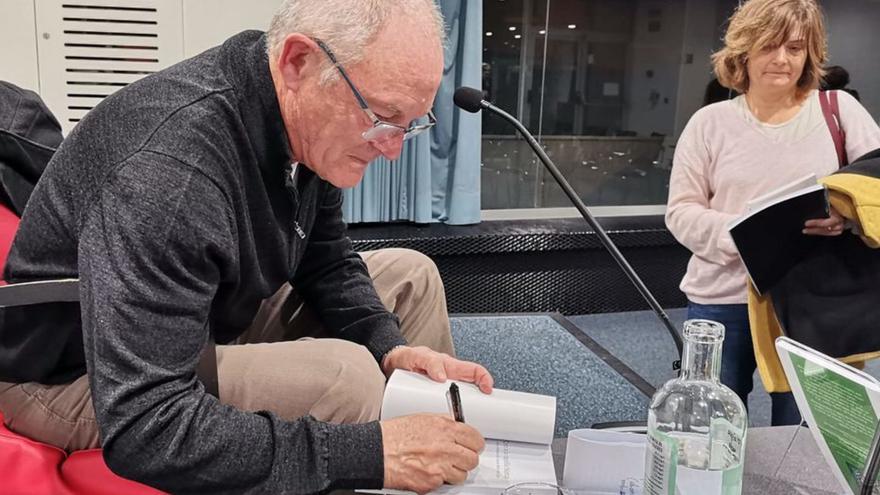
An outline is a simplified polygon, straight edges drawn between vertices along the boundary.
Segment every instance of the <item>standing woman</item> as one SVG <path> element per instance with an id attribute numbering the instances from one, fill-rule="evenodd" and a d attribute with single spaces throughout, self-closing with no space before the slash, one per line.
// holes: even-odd
<path id="1" fill-rule="evenodd" d="M 823 15 L 815 0 L 747 0 L 733 14 L 725 38 L 725 46 L 711 57 L 716 75 L 723 86 L 743 94 L 739 97 L 704 107 L 693 115 L 677 143 L 671 175 L 666 224 L 675 237 L 693 253 L 680 287 L 689 299 L 688 318 L 703 318 L 721 322 L 726 328 L 722 359 L 721 381 L 747 402 L 756 365 L 749 324 L 747 301 L 747 275 L 726 225 L 745 211 L 747 201 L 813 172 L 819 178 L 834 172 L 839 166 L 833 140 L 822 113 L 818 92 L 828 51 Z M 846 92 L 838 92 L 841 122 L 846 135 L 846 154 L 852 160 L 880 146 L 880 129 L 865 109 Z M 772 393 L 772 425 L 800 423 L 800 416 L 791 393 Z M 844 219 L 834 210 L 829 218 L 806 221 L 804 235 L 836 236 L 844 232 Z"/>

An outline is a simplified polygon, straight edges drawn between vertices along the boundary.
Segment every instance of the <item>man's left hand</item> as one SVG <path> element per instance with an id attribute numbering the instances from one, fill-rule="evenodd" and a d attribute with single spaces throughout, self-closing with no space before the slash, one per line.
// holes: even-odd
<path id="1" fill-rule="evenodd" d="M 484 393 L 491 393 L 494 384 L 494 380 L 486 368 L 478 364 L 456 359 L 446 354 L 437 352 L 423 346 L 415 347 L 401 346 L 390 351 L 382 360 L 381 367 L 386 376 L 390 376 L 395 369 L 400 369 L 424 374 L 435 381 L 443 382 L 449 379 L 473 383 Z"/>

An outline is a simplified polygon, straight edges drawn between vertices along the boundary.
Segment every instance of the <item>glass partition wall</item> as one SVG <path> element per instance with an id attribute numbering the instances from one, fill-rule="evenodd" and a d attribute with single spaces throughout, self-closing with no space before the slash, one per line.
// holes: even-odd
<path id="1" fill-rule="evenodd" d="M 484 45 L 483 88 L 490 100 L 518 117 L 533 132 L 588 206 L 657 205 L 666 202 L 671 152 L 675 131 L 675 107 L 682 25 L 676 1 L 654 2 L 650 7 L 638 0 L 485 0 L 484 5 Z M 506 123 L 488 113 L 483 115 L 482 202 L 483 210 L 567 207 L 571 204 L 525 143 Z M 705 80 L 709 79 L 708 63 L 703 64 Z"/>
<path id="2" fill-rule="evenodd" d="M 675 142 L 692 114 L 702 106 L 705 90 L 712 77 L 709 55 L 720 46 L 726 23 L 738 0 L 484 0 L 483 89 L 492 102 L 516 116 L 533 132 L 588 206 L 612 206 L 657 205 L 653 210 L 662 213 L 668 192 L 668 182 Z M 484 219 L 492 216 L 492 210 L 527 209 L 570 207 L 570 203 L 521 138 L 501 119 L 483 112 L 482 205 Z M 874 114 L 880 109 L 880 59 L 859 58 L 857 46 L 877 46 L 880 41 L 875 25 L 880 19 L 880 2 L 869 0 L 823 0 L 822 4 L 828 18 L 831 63 L 846 66 L 863 97 L 863 104 Z M 529 210 L 520 210 L 518 214 L 529 218 Z"/>

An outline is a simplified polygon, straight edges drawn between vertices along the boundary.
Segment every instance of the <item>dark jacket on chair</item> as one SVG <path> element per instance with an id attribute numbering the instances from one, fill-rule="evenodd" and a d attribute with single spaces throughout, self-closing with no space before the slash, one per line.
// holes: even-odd
<path id="1" fill-rule="evenodd" d="M 20 216 L 36 183 L 55 151 L 62 141 L 61 126 L 36 93 L 18 87 L 8 82 L 0 81 L 0 201 L 16 214 Z"/>

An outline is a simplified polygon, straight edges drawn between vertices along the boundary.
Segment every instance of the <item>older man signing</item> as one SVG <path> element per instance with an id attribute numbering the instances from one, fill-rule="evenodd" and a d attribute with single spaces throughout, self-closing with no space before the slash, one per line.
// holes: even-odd
<path id="1" fill-rule="evenodd" d="M 442 20 L 432 0 L 286 0 L 266 33 L 243 32 L 216 48 L 139 81 L 114 94 L 87 115 L 58 150 L 30 199 L 7 264 L 6 279 L 14 282 L 78 276 L 81 302 L 39 306 L 39 310 L 5 310 L 0 327 L 0 406 L 12 429 L 69 450 L 102 446 L 108 466 L 121 475 L 173 493 L 241 492 L 304 493 L 343 487 L 391 487 L 426 492 L 445 482 L 461 482 L 475 465 L 484 441 L 475 429 L 444 416 L 422 415 L 377 422 L 386 375 L 397 369 L 415 370 L 438 380 L 452 378 L 474 382 L 489 393 L 494 380 L 482 366 L 454 359 L 442 285 L 433 264 L 420 254 L 399 250 L 353 253 L 341 217 L 341 188 L 355 186 L 373 158 L 397 158 L 405 139 L 433 126 L 432 104 L 442 74 Z M 200 355 L 212 339 L 218 343 L 219 398 L 208 394 L 195 373 Z"/>

